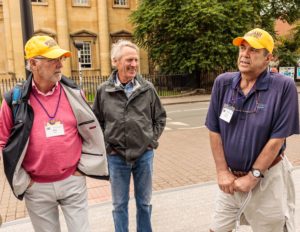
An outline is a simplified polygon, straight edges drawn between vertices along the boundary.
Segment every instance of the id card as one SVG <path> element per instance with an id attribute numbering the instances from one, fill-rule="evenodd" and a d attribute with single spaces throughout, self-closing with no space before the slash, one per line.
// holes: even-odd
<path id="1" fill-rule="evenodd" d="M 64 127 L 62 123 L 58 121 L 57 120 L 54 124 L 52 123 L 47 123 L 47 125 L 45 127 L 46 136 L 47 138 L 51 137 L 60 136 L 65 134 L 64 131 Z"/>
<path id="2" fill-rule="evenodd" d="M 231 120 L 234 112 L 234 107 L 227 104 L 224 104 L 220 117 L 220 119 L 224 120 L 225 122 L 230 123 Z"/>

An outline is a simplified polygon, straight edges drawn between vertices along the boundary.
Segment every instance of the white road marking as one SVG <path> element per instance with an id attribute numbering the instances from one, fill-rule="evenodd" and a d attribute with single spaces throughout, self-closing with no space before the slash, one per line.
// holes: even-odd
<path id="1" fill-rule="evenodd" d="M 182 110 L 185 112 L 194 111 L 207 110 L 209 109 L 207 108 L 196 108 L 198 109 L 194 109 Z"/>
<path id="2" fill-rule="evenodd" d="M 184 126 L 188 126 L 190 125 L 182 122 L 169 122 L 169 124 L 174 125 Z"/>
<path id="3" fill-rule="evenodd" d="M 174 113 L 182 112 L 182 110 L 176 110 L 172 111 L 167 111 L 167 114 Z"/>

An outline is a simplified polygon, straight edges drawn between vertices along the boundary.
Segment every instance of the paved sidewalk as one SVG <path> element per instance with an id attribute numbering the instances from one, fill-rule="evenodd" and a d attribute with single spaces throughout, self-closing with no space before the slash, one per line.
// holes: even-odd
<path id="1" fill-rule="evenodd" d="M 214 201 L 217 188 L 216 182 L 210 182 L 208 183 L 200 184 L 162 191 L 154 192 L 153 199 L 153 211 L 152 215 L 153 227 L 153 231 L 160 232 L 207 232 L 210 224 Z M 113 223 L 111 213 L 111 202 L 106 202 L 104 203 L 90 206 L 89 214 L 89 218 L 93 232 L 113 232 Z M 15 232 L 24 231 L 29 232 L 33 231 L 30 220 L 28 218 L 14 221 L 4 224 L 0 230 L 4 232 Z M 130 231 L 136 231 L 135 220 L 135 209 L 134 200 L 130 200 L 130 205 L 129 209 L 130 217 Z M 296 232 L 300 232 L 300 195 L 297 193 L 296 216 L 296 220 L 297 228 Z M 300 167 L 293 170 L 293 175 L 296 185 L 296 192 L 300 192 Z M 60 218 L 62 225 L 62 232 L 68 231 L 62 217 Z M 247 227 L 241 226 L 240 232 L 249 232 L 252 230 Z"/>

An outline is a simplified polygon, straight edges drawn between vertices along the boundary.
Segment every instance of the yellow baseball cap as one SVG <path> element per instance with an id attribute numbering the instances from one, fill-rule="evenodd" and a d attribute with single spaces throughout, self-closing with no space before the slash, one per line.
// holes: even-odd
<path id="1" fill-rule="evenodd" d="M 256 28 L 248 32 L 242 37 L 238 37 L 236 38 L 232 41 L 233 45 L 238 46 L 240 46 L 243 40 L 247 41 L 250 45 L 250 46 L 256 49 L 260 49 L 264 48 L 268 50 L 271 54 L 272 53 L 274 46 L 274 41 L 271 35 L 267 32 L 266 31 L 259 28 Z"/>
<path id="2" fill-rule="evenodd" d="M 60 48 L 57 43 L 54 39 L 48 36 L 34 36 L 28 40 L 25 46 L 25 58 L 27 59 L 38 56 L 41 56 L 52 59 L 58 58 L 62 56 L 69 57 L 71 56 L 71 52 Z"/>

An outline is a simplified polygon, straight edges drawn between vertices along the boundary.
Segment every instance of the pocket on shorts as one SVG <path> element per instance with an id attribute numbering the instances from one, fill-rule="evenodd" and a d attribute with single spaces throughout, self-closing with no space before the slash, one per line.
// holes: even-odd
<path id="1" fill-rule="evenodd" d="M 37 182 L 33 182 L 33 183 L 30 187 L 26 189 L 25 193 L 29 193 L 33 191 L 33 190 L 37 184 Z"/>
<path id="2" fill-rule="evenodd" d="M 293 221 L 292 221 L 288 218 L 286 218 L 286 220 L 283 230 L 283 232 L 294 232 L 295 230 L 295 225 Z"/>

